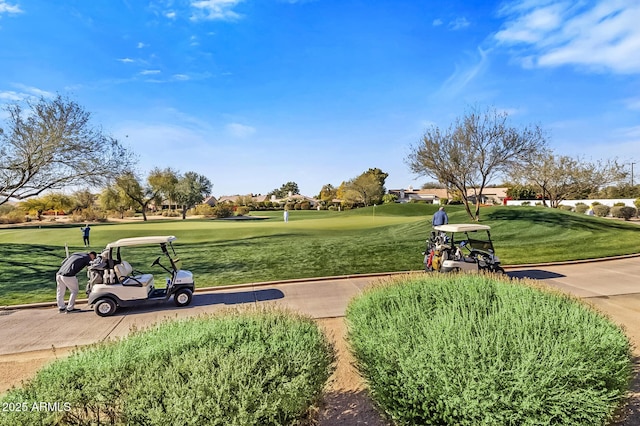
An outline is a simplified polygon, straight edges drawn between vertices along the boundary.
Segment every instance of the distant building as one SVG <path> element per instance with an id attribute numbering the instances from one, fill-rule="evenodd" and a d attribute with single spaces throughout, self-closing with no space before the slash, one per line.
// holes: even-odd
<path id="1" fill-rule="evenodd" d="M 402 203 L 407 203 L 413 201 L 422 201 L 427 203 L 438 204 L 442 200 L 451 200 L 456 196 L 447 189 L 441 188 L 420 189 L 416 190 L 410 185 L 407 189 L 391 189 L 387 192 L 397 196 L 397 202 Z M 481 203 L 488 204 L 502 204 L 503 200 L 507 198 L 506 192 L 509 188 L 485 187 L 482 196 Z M 472 189 L 468 189 L 467 193 L 470 201 L 475 203 L 475 197 Z"/>

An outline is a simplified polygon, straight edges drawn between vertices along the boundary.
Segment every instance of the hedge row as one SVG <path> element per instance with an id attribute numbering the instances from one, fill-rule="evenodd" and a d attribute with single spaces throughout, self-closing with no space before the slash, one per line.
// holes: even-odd
<path id="1" fill-rule="evenodd" d="M 486 276 L 470 275 L 439 275 L 434 277 L 404 278 L 366 293 L 351 302 L 347 310 L 348 336 L 360 371 L 368 383 L 372 397 L 390 419 L 398 425 L 526 425 L 559 424 L 602 425 L 608 420 L 626 392 L 631 375 L 630 344 L 621 329 L 577 300 Z"/>
<path id="2" fill-rule="evenodd" d="M 28 408 L 42 401 L 67 403 L 58 410 L 1 413 L 0 425 L 92 425 L 96 424 L 139 425 L 289 425 L 300 421 L 318 399 L 333 368 L 334 355 L 332 346 L 312 320 L 277 311 L 268 311 L 175 321 L 157 326 L 150 330 L 136 333 L 122 341 L 94 346 L 80 351 L 41 370 L 35 378 L 22 389 L 14 389 L 2 398 L 2 404 L 22 404 Z"/>

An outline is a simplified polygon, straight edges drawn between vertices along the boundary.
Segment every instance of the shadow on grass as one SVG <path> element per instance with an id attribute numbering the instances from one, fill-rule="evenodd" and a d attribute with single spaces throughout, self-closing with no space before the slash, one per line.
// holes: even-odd
<path id="1" fill-rule="evenodd" d="M 326 393 L 318 415 L 317 424 L 321 426 L 350 425 L 385 426 L 393 424 L 386 421 L 382 415 L 375 408 L 375 406 L 365 390 L 356 391 L 350 390 L 338 390 Z"/>
<path id="2" fill-rule="evenodd" d="M 197 307 L 217 305 L 223 305 L 228 306 L 277 300 L 285 297 L 281 290 L 273 289 L 264 289 L 262 290 L 218 293 L 194 294 L 192 302 L 189 306 L 180 308 L 175 306 L 172 299 L 168 301 L 146 302 L 142 302 L 140 306 L 122 308 L 117 311 L 115 316 L 134 315 L 142 314 L 150 312 L 167 311 Z"/>
<path id="3" fill-rule="evenodd" d="M 565 277 L 565 275 L 543 270 L 537 269 L 531 269 L 529 270 L 511 271 L 505 274 L 511 278 L 516 278 L 523 279 L 525 278 L 539 280 L 559 278 Z"/>
<path id="4" fill-rule="evenodd" d="M 65 257 L 64 248 L 42 245 L 8 244 L 0 244 L 0 298 L 14 292 L 19 292 L 24 295 L 29 293 L 50 292 L 55 295 L 55 274 Z"/>

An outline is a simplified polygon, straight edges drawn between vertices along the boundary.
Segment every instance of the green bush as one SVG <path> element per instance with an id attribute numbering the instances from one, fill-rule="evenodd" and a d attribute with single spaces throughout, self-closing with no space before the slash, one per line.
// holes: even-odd
<path id="1" fill-rule="evenodd" d="M 576 299 L 485 275 L 441 275 L 434 276 L 406 277 L 368 291 L 351 302 L 347 308 L 348 340 L 357 361 L 357 367 L 367 381 L 372 398 L 396 425 L 432 424 L 445 425 L 532 425 L 549 424 L 598 425 L 607 421 L 624 397 L 632 374 L 630 344 L 623 331 L 604 317 Z"/>
<path id="2" fill-rule="evenodd" d="M 575 207 L 575 211 L 578 213 L 582 214 L 586 213 L 586 212 L 589 208 L 590 207 L 583 203 L 576 203 Z"/>
<path id="3" fill-rule="evenodd" d="M 613 204 L 613 207 L 622 207 L 626 205 L 624 202 L 617 202 Z"/>
<path id="4" fill-rule="evenodd" d="M 614 206 L 611 210 L 611 215 L 614 217 L 619 218 L 623 218 L 624 220 L 628 220 L 635 216 L 636 216 L 637 211 L 634 207 L 626 206 Z"/>
<path id="5" fill-rule="evenodd" d="M 224 218 L 233 216 L 234 212 L 234 206 L 226 203 L 223 203 L 219 204 L 213 208 L 213 215 L 218 218 Z"/>
<path id="6" fill-rule="evenodd" d="M 382 198 L 382 202 L 385 204 L 389 204 L 397 202 L 398 196 L 394 194 L 384 194 Z"/>
<path id="7" fill-rule="evenodd" d="M 34 379 L 23 388 L 9 391 L 0 402 L 24 402 L 30 407 L 37 401 L 60 401 L 69 403 L 69 409 L 51 412 L 1 413 L 0 425 L 80 424 L 193 425 L 289 425 L 299 422 L 319 398 L 333 368 L 334 356 L 331 345 L 312 319 L 272 310 L 266 311 L 168 322 L 116 342 L 94 346 L 80 351 L 41 370 Z"/>
<path id="8" fill-rule="evenodd" d="M 243 216 L 249 213 L 251 209 L 247 206 L 240 206 L 236 208 L 236 212 L 235 212 L 237 216 Z"/>
<path id="9" fill-rule="evenodd" d="M 25 222 L 25 214 L 23 210 L 17 209 L 13 209 L 0 216 L 0 224 L 12 224 L 21 223 Z"/>
<path id="10" fill-rule="evenodd" d="M 634 202 L 634 204 L 638 210 L 639 212 L 640 210 L 640 198 L 637 198 Z"/>
<path id="11" fill-rule="evenodd" d="M 568 205 L 558 205 L 559 209 L 565 211 L 573 211 L 573 207 Z"/>
<path id="12" fill-rule="evenodd" d="M 598 204 L 594 203 L 593 206 L 593 210 L 595 215 L 599 217 L 605 217 L 609 214 L 610 210 L 610 207 L 606 205 Z"/>
<path id="13" fill-rule="evenodd" d="M 95 209 L 91 208 L 87 208 L 74 212 L 72 216 L 72 221 L 77 222 L 98 221 L 98 222 L 102 221 L 106 221 L 107 215 L 105 211 Z"/>
<path id="14" fill-rule="evenodd" d="M 530 206 L 531 204 L 531 202 L 529 201 L 524 201 L 519 205 L 524 206 Z"/>
<path id="15" fill-rule="evenodd" d="M 192 208 L 192 213 L 195 215 L 201 215 L 207 217 L 211 217 L 215 215 L 215 208 L 207 204 L 199 204 L 201 205 L 197 205 L 193 210 Z"/>

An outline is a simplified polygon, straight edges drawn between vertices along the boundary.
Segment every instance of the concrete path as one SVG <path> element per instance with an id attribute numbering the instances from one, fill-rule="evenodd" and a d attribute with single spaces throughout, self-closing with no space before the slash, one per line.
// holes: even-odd
<path id="1" fill-rule="evenodd" d="M 190 306 L 177 309 L 171 302 L 147 307 L 120 309 L 114 316 L 105 318 L 99 317 L 85 305 L 78 305 L 80 312 L 69 314 L 59 314 L 56 307 L 0 311 L 0 355 L 47 349 L 84 345 L 127 335 L 130 330 L 144 328 L 158 321 L 168 318 L 180 318 L 237 307 L 244 307 L 249 305 L 268 304 L 283 306 L 317 318 L 339 317 L 344 315 L 348 301 L 370 283 L 380 279 L 379 277 L 354 277 L 348 278 L 250 286 L 196 293 Z M 585 299 L 607 313 L 615 321 L 624 326 L 635 347 L 640 349 L 640 257 L 625 259 L 566 265 L 509 269 L 508 274 L 513 277 L 527 277 Z"/>

